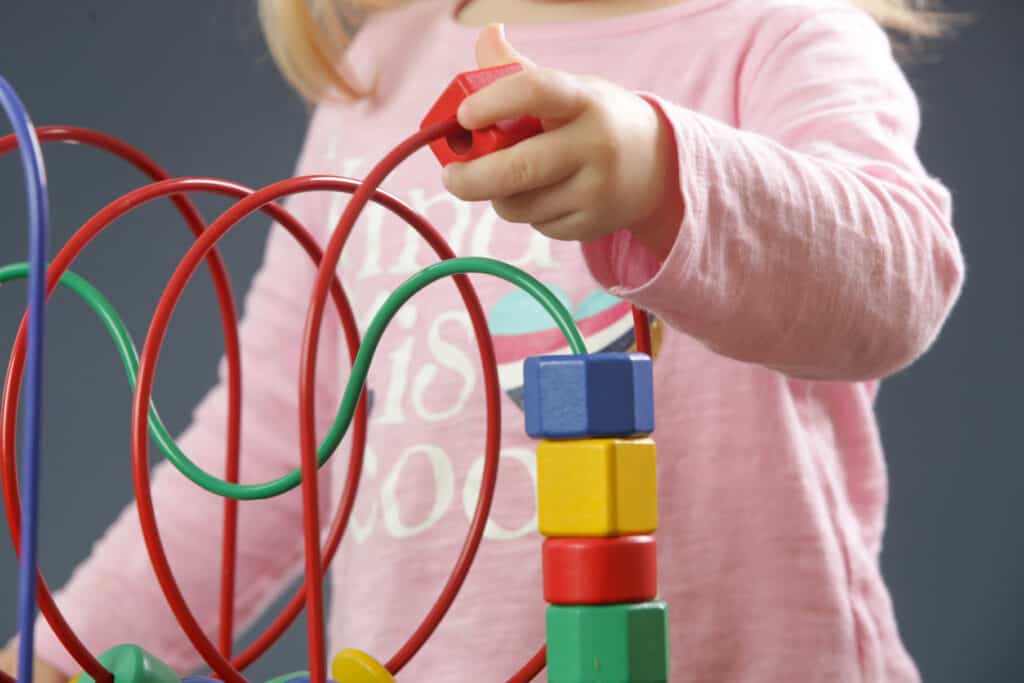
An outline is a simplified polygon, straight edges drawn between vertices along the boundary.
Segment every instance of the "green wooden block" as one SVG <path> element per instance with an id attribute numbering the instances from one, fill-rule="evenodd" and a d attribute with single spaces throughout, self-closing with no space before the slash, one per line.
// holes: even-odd
<path id="1" fill-rule="evenodd" d="M 101 664 L 113 673 L 115 683 L 181 683 L 179 676 L 158 658 L 135 645 L 129 644 L 123 644 L 112 647 L 98 658 Z M 87 673 L 83 673 L 79 679 L 79 683 L 95 683 L 93 678 Z"/>
<path id="2" fill-rule="evenodd" d="M 547 610 L 547 666 L 550 683 L 667 683 L 669 670 L 668 607 L 663 601 L 593 606 L 549 606 Z"/>

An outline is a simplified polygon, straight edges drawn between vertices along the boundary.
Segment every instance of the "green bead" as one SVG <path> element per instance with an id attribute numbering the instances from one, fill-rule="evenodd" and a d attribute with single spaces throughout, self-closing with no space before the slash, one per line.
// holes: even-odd
<path id="1" fill-rule="evenodd" d="M 181 683 L 179 676 L 158 658 L 135 645 L 123 644 L 112 647 L 99 657 L 99 661 L 106 668 L 113 673 L 115 683 Z M 79 679 L 80 683 L 96 683 L 89 674 L 85 673 Z"/>
<path id="2" fill-rule="evenodd" d="M 668 607 L 663 601 L 593 606 L 549 606 L 547 610 L 547 665 L 549 681 L 555 683 L 605 682 L 610 683 L 667 683 L 669 670 Z"/>

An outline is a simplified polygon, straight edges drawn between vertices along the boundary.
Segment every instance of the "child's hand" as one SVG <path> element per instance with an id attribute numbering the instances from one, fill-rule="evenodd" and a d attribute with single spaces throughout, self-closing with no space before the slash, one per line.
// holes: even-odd
<path id="1" fill-rule="evenodd" d="M 467 129 L 480 129 L 499 121 L 529 115 L 542 120 L 545 132 L 508 148 L 467 163 L 453 163 L 446 167 L 442 181 L 452 194 L 467 201 L 491 200 L 498 215 L 510 222 L 527 223 L 553 239 L 588 241 L 622 228 L 629 229 L 658 256 L 665 257 L 674 241 L 683 212 L 671 132 L 651 104 L 640 97 L 603 79 L 574 75 L 537 66 L 517 53 L 505 39 L 501 26 L 491 25 L 482 32 L 477 45 L 477 60 L 481 68 L 513 62 L 522 63 L 524 72 L 505 77 L 467 98 L 458 111 L 459 122 Z"/>

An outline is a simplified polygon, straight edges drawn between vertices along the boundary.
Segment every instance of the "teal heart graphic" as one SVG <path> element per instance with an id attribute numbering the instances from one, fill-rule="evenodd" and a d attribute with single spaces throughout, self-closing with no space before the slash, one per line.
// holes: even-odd
<path id="1" fill-rule="evenodd" d="M 488 317 L 488 326 L 494 335 L 508 335 L 525 334 L 547 330 L 555 326 L 550 316 L 533 297 L 521 290 L 515 289 L 501 298 L 492 308 Z M 571 311 L 573 305 L 567 294 L 557 286 L 547 285 L 559 300 Z"/>
<path id="2" fill-rule="evenodd" d="M 621 299 L 610 294 L 604 290 L 597 290 L 586 297 L 574 311 L 574 319 L 578 321 L 582 320 L 602 312 L 620 303 Z"/>
<path id="3" fill-rule="evenodd" d="M 488 326 L 494 335 L 506 335 L 525 334 L 547 330 L 555 326 L 549 314 L 529 294 L 517 289 L 503 296 L 492 308 L 488 317 Z M 568 310 L 573 311 L 573 319 L 579 321 L 599 313 L 620 303 L 621 299 L 599 289 L 588 295 L 575 309 L 566 293 L 559 287 L 548 284 L 549 288 Z"/>

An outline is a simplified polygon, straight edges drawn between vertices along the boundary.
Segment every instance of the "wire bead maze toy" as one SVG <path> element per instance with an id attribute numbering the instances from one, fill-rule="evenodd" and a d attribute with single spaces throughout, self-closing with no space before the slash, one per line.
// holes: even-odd
<path id="1" fill-rule="evenodd" d="M 28 278 L 28 305 L 10 354 L 0 406 L 0 462 L 4 502 L 11 538 L 20 561 L 18 681 L 31 682 L 35 604 L 81 669 L 79 683 L 200 683 L 214 678 L 180 676 L 157 658 L 132 644 L 118 645 L 96 658 L 83 644 L 57 608 L 37 564 L 38 473 L 45 302 L 58 285 L 69 288 L 99 316 L 116 345 L 133 388 L 131 450 L 135 501 L 148 554 L 163 593 L 183 631 L 217 678 L 227 683 L 245 683 L 242 671 L 265 652 L 306 608 L 309 670 L 278 676 L 272 683 L 326 682 L 322 578 L 343 537 L 355 501 L 367 438 L 366 376 L 376 347 L 391 318 L 412 295 L 437 279 L 453 277 L 470 317 L 479 349 L 487 403 L 486 450 L 480 495 L 461 552 L 437 600 L 405 644 L 383 664 L 366 653 L 347 649 L 334 656 L 329 675 L 338 683 L 390 682 L 423 646 L 456 598 L 480 545 L 495 490 L 499 457 L 500 397 L 495 351 L 483 311 L 467 273 L 482 273 L 504 279 L 525 291 L 551 316 L 569 344 L 571 354 L 530 357 L 524 362 L 524 405 L 527 434 L 539 440 L 537 487 L 539 529 L 543 536 L 544 596 L 548 603 L 546 643 L 507 681 L 530 681 L 547 665 L 550 681 L 668 681 L 668 622 L 666 605 L 657 599 L 655 532 L 657 521 L 653 391 L 650 324 L 647 313 L 633 308 L 636 353 L 589 353 L 570 313 L 549 289 L 524 271 L 494 259 L 456 256 L 431 223 L 399 200 L 377 188 L 406 157 L 428 145 L 442 165 L 500 150 L 541 131 L 538 120 L 526 117 L 472 132 L 461 128 L 454 115 L 460 102 L 469 94 L 520 68 L 514 65 L 458 74 L 414 133 L 385 156 L 362 182 L 324 174 L 286 179 L 255 191 L 228 180 L 199 177 L 173 178 L 141 151 L 109 135 L 65 125 L 34 128 L 14 89 L 0 77 L 0 101 L 15 132 L 0 139 L 0 155 L 19 149 L 29 208 L 29 261 L 0 267 L 0 282 Z M 236 305 L 216 243 L 241 219 L 259 209 L 294 237 L 319 268 L 307 313 L 299 375 L 300 467 L 274 481 L 239 484 L 241 377 Z M 181 451 L 163 424 L 150 399 L 161 345 L 185 283 L 203 262 L 212 274 L 221 315 L 228 371 L 228 438 L 224 479 L 202 470 Z M 156 308 L 140 354 L 116 311 L 98 290 L 68 269 L 88 243 L 126 213 L 161 198 L 169 198 L 197 238 L 175 270 Z M 304 583 L 270 626 L 242 653 L 232 653 L 238 501 L 278 496 L 300 485 L 303 499 Z M 189 608 L 175 580 L 158 533 L 149 481 L 149 436 L 177 468 L 195 484 L 224 498 L 224 526 L 217 643 L 208 637 Z M 366 203 L 377 202 L 416 229 L 440 259 L 408 279 L 389 296 L 361 340 L 350 304 L 335 274 L 345 242 Z M 48 201 L 40 142 L 74 142 L 102 149 L 132 164 L 154 181 L 113 201 L 89 219 L 47 265 Z M 318 341 L 328 297 L 340 316 L 351 365 L 350 377 L 334 422 L 322 443 L 315 443 L 313 399 Z M 324 250 L 278 201 L 290 195 L 313 191 L 345 192 L 352 196 Z M 352 428 L 352 448 L 340 501 L 321 548 L 316 473 Z M 186 194 L 205 192 L 238 200 L 208 226 Z M 24 380 L 21 483 L 15 458 L 18 403 Z"/>

